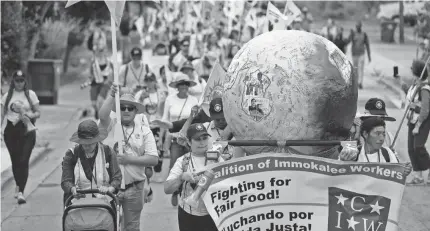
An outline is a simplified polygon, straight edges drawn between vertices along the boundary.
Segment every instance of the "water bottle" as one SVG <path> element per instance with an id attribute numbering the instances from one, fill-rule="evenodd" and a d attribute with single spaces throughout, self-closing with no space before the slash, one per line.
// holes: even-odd
<path id="1" fill-rule="evenodd" d="M 189 205 L 194 208 L 196 208 L 199 206 L 199 202 L 203 193 L 208 189 L 212 182 L 215 177 L 215 173 L 211 170 L 206 170 L 203 174 L 200 179 L 195 190 L 190 196 L 185 199 L 185 203 Z"/>

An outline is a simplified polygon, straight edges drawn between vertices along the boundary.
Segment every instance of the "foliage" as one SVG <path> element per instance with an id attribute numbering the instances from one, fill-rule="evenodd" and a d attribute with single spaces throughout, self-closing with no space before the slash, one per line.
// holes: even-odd
<path id="1" fill-rule="evenodd" d="M 22 53 L 20 48 L 25 42 L 22 36 L 24 27 L 22 27 L 20 14 L 16 14 L 20 12 L 22 7 L 20 3 L 11 1 L 9 2 L 2 1 L 1 4 L 2 11 L 1 14 L 1 38 L 2 42 L 1 47 L 1 62 L 2 70 L 8 75 L 21 66 L 21 59 Z"/>
<path id="2" fill-rule="evenodd" d="M 51 19 L 46 20 L 42 25 L 41 29 L 40 38 L 36 55 L 36 58 L 51 59 L 63 59 L 67 46 L 68 36 L 71 31 L 79 27 L 80 20 L 74 19 L 68 19 L 63 16 L 63 20 L 55 21 Z"/>
<path id="3" fill-rule="evenodd" d="M 93 20 L 96 19 L 105 20 L 109 20 L 110 18 L 110 14 L 108 9 L 104 1 L 81 1 L 65 9 L 66 14 L 74 18 L 82 19 L 81 20 L 81 25 L 85 25 L 89 23 Z"/>

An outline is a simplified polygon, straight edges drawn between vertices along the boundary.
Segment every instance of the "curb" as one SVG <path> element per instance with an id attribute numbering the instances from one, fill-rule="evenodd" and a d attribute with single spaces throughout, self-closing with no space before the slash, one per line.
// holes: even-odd
<path id="1" fill-rule="evenodd" d="M 29 163 L 29 168 L 31 168 L 33 166 L 40 160 L 45 156 L 50 153 L 53 149 L 49 147 L 49 144 L 47 147 L 43 148 L 36 152 L 31 155 Z M 12 168 L 11 166 L 1 172 L 1 186 L 2 188 L 13 180 L 14 177 L 13 176 Z"/>

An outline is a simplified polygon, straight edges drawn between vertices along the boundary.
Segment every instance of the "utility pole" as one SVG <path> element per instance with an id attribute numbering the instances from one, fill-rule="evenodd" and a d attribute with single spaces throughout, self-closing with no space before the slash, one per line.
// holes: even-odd
<path id="1" fill-rule="evenodd" d="M 404 44 L 405 41 L 404 36 L 404 4 L 403 0 L 400 0 L 399 3 L 399 42 L 400 44 Z"/>

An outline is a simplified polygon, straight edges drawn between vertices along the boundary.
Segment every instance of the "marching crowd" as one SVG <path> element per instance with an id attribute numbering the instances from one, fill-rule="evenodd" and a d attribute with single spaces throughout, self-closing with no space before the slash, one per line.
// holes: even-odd
<path id="1" fill-rule="evenodd" d="M 217 149 L 221 154 L 211 161 L 220 162 L 248 155 L 239 147 L 218 147 L 215 142 L 235 139 L 225 119 L 222 98 L 215 98 L 210 102 L 208 115 L 201 107 L 203 96 L 212 68 L 218 63 L 226 70 L 243 43 L 237 30 L 227 31 L 223 25 L 214 28 L 199 22 L 194 31 L 182 31 L 180 26 L 167 30 L 162 20 L 158 20 L 152 38 L 161 42 L 153 48 L 154 55 L 169 55 L 168 63 L 157 69 L 143 62 L 143 50 L 138 38 L 129 49 L 124 63 L 119 70 L 119 84 L 113 84 L 113 63 L 108 57 L 104 32 L 98 29 L 91 38 L 94 57 L 91 66 L 90 91 L 91 101 L 96 113 L 97 122 L 89 119 L 80 123 L 76 132 L 70 139 L 76 146 L 66 151 L 63 161 L 61 184 L 65 197 L 78 194 L 78 190 L 97 187 L 102 194 L 108 191 L 117 194 L 123 209 L 124 227 L 126 231 L 139 230 L 141 214 L 144 204 L 151 202 L 153 195 L 162 192 L 152 192 L 151 182 L 164 183 L 164 192 L 172 195 L 171 204 L 178 207 L 179 230 L 183 231 L 194 230 L 217 230 L 202 201 L 195 207 L 187 203 L 186 198 L 193 192 L 200 177 L 195 173 L 208 164 L 207 150 Z M 18 203 L 25 203 L 24 191 L 28 175 L 28 161 L 35 142 L 35 132 L 26 130 L 25 118 L 34 123 L 40 117 L 38 97 L 27 86 L 26 76 L 20 71 L 13 73 L 12 83 L 9 90 L 2 98 L 2 120 L 5 116 L 7 120 L 4 138 L 12 160 L 12 167 L 17 187 L 16 196 Z M 384 100 L 372 97 L 366 104 L 364 112 L 357 114 L 349 139 L 358 141 L 360 152 L 356 155 L 340 151 L 339 160 L 348 161 L 391 163 L 399 163 L 395 148 L 391 144 L 394 136 L 385 130 L 396 119 L 387 115 Z M 409 173 L 413 171 L 412 184 L 422 184 L 430 166 L 429 155 L 425 147 L 430 128 L 430 87 L 428 83 L 426 70 L 421 74 L 426 67 L 420 63 L 414 63 L 413 73 L 417 78 L 416 84 L 410 89 L 408 96 L 413 105 L 408 114 L 408 150 L 411 162 L 406 164 Z M 358 68 L 359 89 L 363 87 L 363 75 L 365 55 L 371 60 L 369 41 L 360 21 L 347 39 L 342 36 L 342 28 L 335 25 L 333 20 L 329 20 L 327 25 L 319 33 L 334 43 L 344 52 L 347 44 L 352 43 L 353 65 Z M 312 18 L 306 9 L 302 9 L 304 16 L 293 22 L 291 29 L 310 30 Z M 121 129 L 116 130 L 115 93 L 120 94 Z M 123 136 L 123 155 L 117 155 L 119 144 L 108 141 L 109 134 Z M 167 179 L 162 179 L 161 168 L 165 157 L 170 157 L 170 170 Z M 137 30 L 135 26 L 131 26 L 130 33 Z"/>

